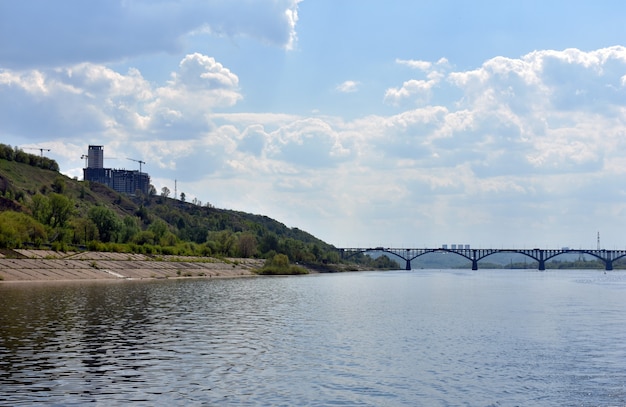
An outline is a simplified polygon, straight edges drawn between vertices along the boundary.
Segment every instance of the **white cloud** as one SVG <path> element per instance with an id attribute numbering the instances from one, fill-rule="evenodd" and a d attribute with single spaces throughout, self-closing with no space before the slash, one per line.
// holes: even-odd
<path id="1" fill-rule="evenodd" d="M 602 210 L 595 203 L 592 210 L 582 204 L 592 198 L 616 212 L 625 210 L 621 180 L 626 172 L 625 104 L 626 48 L 616 47 L 591 51 L 536 51 L 518 58 L 494 57 L 475 69 L 451 71 L 447 63 L 400 62 L 417 67 L 416 78 L 398 78 L 399 87 L 388 89 L 385 98 L 399 110 L 393 115 L 372 114 L 347 121 L 339 116 L 303 116 L 283 113 L 230 112 L 243 97 L 238 74 L 207 55 L 188 54 L 164 83 L 149 83 L 136 68 L 122 73 L 98 64 L 77 64 L 66 68 L 27 70 L 0 70 L 0 122 L 4 133 L 22 135 L 30 141 L 49 139 L 51 130 L 70 147 L 61 168 L 73 168 L 88 142 L 103 143 L 111 154 L 142 158 L 149 163 L 146 169 L 158 180 L 176 179 L 186 182 L 185 193 L 220 206 L 265 214 L 310 231 L 338 245 L 357 238 L 374 225 L 381 225 L 378 234 L 362 244 L 386 243 L 400 229 L 427 230 L 430 239 L 438 243 L 455 233 L 455 224 L 481 225 L 480 229 L 467 229 L 458 236 L 459 241 L 490 243 L 489 234 L 502 230 L 503 238 L 514 242 L 515 233 L 529 227 L 529 219 L 539 219 L 535 230 L 559 229 L 559 223 Z M 31 112 L 37 120 L 23 121 L 24 112 Z M 556 208 L 566 214 L 554 218 Z M 598 187 L 610 181 L 611 188 Z"/>
<path id="2" fill-rule="evenodd" d="M 359 88 L 360 83 L 356 81 L 349 80 L 342 83 L 336 87 L 336 90 L 343 93 L 352 93 L 358 91 L 358 86 Z"/>
<path id="3" fill-rule="evenodd" d="M 157 97 L 150 108 L 153 112 L 169 111 L 174 108 L 177 112 L 184 112 L 179 117 L 183 119 L 191 118 L 197 120 L 207 113 L 214 107 L 229 107 L 235 105 L 242 97 L 239 92 L 237 76 L 210 57 L 196 53 L 184 57 L 179 66 L 179 71 L 172 73 L 172 79 L 164 86 L 160 87 L 155 90 Z"/>
<path id="4" fill-rule="evenodd" d="M 218 89 L 232 89 L 238 87 L 238 78 L 214 59 L 195 52 L 194 54 L 185 56 L 180 63 L 179 73 L 173 74 L 175 84 L 184 86 L 195 91 L 201 89 L 217 90 Z"/>
<path id="5" fill-rule="evenodd" d="M 408 99 L 419 105 L 424 105 L 430 102 L 433 93 L 433 89 L 445 78 L 445 73 L 448 68 L 447 60 L 442 59 L 434 64 L 426 61 L 416 60 L 405 60 L 397 59 L 396 63 L 416 69 L 426 74 L 425 79 L 411 79 L 404 82 L 400 88 L 388 88 L 384 96 L 384 102 L 390 105 L 399 106 Z"/>
<path id="6" fill-rule="evenodd" d="M 407 66 L 411 68 L 421 70 L 426 72 L 430 70 L 433 64 L 432 63 L 428 61 L 416 60 L 408 60 L 396 59 L 396 63 Z"/>
<path id="7" fill-rule="evenodd" d="M 417 102 L 423 104 L 429 101 L 431 93 L 431 89 L 436 85 L 437 81 L 435 80 L 416 80 L 412 79 L 403 83 L 402 87 L 398 88 L 391 88 L 386 91 L 384 98 L 384 102 L 397 106 L 402 101 L 409 98 L 414 97 Z"/>
<path id="8" fill-rule="evenodd" d="M 178 71 L 171 73 L 171 79 L 160 86 L 147 82 L 138 70 L 132 68 L 124 75 L 102 65 L 84 63 L 68 67 L 42 70 L 12 71 L 8 70 L 0 71 L 0 94 L 4 95 L 0 102 L 0 116 L 10 129 L 12 124 L 20 127 L 20 131 L 33 137 L 49 138 L 51 133 L 71 137 L 84 137 L 103 140 L 112 137 L 153 138 L 156 133 L 161 138 L 169 139 L 198 137 L 198 132 L 213 128 L 209 113 L 216 107 L 231 107 L 243 98 L 239 90 L 238 77 L 212 58 L 196 53 L 182 58 Z M 37 120 L 25 123 L 15 118 L 27 113 L 37 116 Z"/>

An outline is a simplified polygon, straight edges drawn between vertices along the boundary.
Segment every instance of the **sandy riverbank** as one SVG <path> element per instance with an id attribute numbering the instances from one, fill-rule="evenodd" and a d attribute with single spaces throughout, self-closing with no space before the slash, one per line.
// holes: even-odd
<path id="1" fill-rule="evenodd" d="M 261 268 L 265 260 L 253 259 L 219 259 L 207 257 L 155 256 L 123 253 L 88 252 L 69 252 L 65 253 L 45 250 L 13 250 L 21 258 L 9 258 L 0 254 L 0 283 L 36 281 L 95 280 L 150 279 L 187 277 L 204 278 L 253 276 L 256 269 Z"/>

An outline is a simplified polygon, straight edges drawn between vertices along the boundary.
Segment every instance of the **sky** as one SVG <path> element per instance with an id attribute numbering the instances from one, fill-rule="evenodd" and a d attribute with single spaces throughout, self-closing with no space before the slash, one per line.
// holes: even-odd
<path id="1" fill-rule="evenodd" d="M 440 247 L 444 244 L 468 244 L 475 248 L 597 248 L 616 249 L 626 249 L 626 7 L 626 1 L 568 1 L 348 0 L 0 0 L 0 142 L 45 155 L 57 161 L 63 174 L 82 179 L 88 145 L 104 145 L 105 168 L 138 169 L 137 159 L 159 193 L 166 186 L 177 199 L 184 192 L 187 201 L 269 216 L 291 227 L 302 229 L 337 247 Z"/>

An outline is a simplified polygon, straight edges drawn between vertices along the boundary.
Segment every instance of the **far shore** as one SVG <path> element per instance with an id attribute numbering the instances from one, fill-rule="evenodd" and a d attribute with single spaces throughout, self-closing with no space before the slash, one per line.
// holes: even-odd
<path id="1" fill-rule="evenodd" d="M 0 283 L 30 282 L 93 281 L 160 279 L 189 278 L 228 278 L 256 276 L 255 270 L 260 269 L 264 263 L 263 259 L 232 258 L 222 259 L 209 257 L 151 256 L 141 254 L 98 252 L 57 252 L 49 250 L 38 250 L 16 249 L 13 256 L 0 255 Z"/>

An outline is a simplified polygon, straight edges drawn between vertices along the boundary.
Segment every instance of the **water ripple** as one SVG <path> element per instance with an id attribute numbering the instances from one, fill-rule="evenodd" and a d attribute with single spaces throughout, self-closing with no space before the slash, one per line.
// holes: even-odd
<path id="1" fill-rule="evenodd" d="M 463 273 L 451 272 L 397 272 L 258 279 L 5 285 L 0 288 L 0 405 L 30 405 L 41 402 L 50 405 L 172 404 L 177 405 L 340 405 L 441 405 L 495 406 L 502 405 L 626 405 L 626 339 L 624 333 L 626 298 L 622 295 L 626 273 L 616 272 L 607 277 L 596 272 L 564 273 L 485 272 Z"/>

